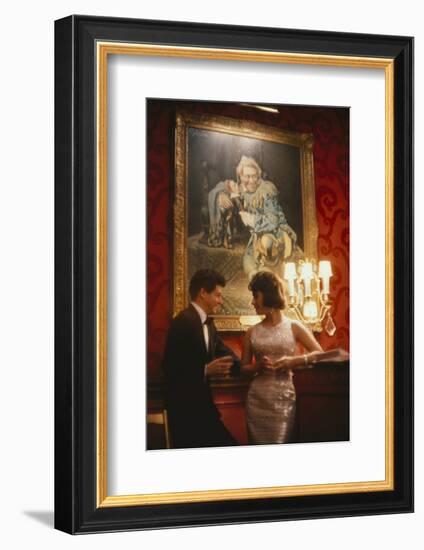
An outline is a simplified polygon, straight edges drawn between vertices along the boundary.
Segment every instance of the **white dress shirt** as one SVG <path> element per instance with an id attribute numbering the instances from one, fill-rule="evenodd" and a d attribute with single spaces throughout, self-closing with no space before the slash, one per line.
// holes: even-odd
<path id="1" fill-rule="evenodd" d="M 193 302 L 191 302 L 191 303 L 198 313 L 200 317 L 200 319 L 202 323 L 203 333 L 205 342 L 206 350 L 209 351 L 209 334 L 207 324 L 206 326 L 205 322 L 207 318 L 207 314 L 204 311 L 197 303 Z"/>

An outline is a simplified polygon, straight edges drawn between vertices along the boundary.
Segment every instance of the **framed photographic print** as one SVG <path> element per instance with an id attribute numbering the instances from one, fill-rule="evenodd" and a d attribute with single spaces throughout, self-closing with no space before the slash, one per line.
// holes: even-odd
<path id="1" fill-rule="evenodd" d="M 76 16 L 55 22 L 55 275 L 56 279 L 55 312 L 55 524 L 58 529 L 78 533 L 413 511 L 412 401 L 413 373 L 412 263 L 412 38 Z"/>

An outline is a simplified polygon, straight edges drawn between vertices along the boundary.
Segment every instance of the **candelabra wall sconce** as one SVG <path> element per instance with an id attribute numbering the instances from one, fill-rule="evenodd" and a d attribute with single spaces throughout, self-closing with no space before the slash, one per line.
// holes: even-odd
<path id="1" fill-rule="evenodd" d="M 284 278 L 286 282 L 286 294 L 287 312 L 302 322 L 315 332 L 320 332 L 324 329 L 328 335 L 333 336 L 337 330 L 331 314 L 330 287 L 330 279 L 333 275 L 332 271 L 331 262 L 326 260 L 319 261 L 318 268 L 314 262 L 301 260 L 297 264 L 293 262 L 286 262 L 284 269 Z"/>

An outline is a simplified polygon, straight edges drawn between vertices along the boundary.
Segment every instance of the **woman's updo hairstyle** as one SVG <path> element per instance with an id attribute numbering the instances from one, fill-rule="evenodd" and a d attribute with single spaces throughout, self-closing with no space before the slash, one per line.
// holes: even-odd
<path id="1" fill-rule="evenodd" d="M 255 295 L 260 291 L 263 296 L 263 306 L 278 309 L 284 309 L 285 305 L 283 284 L 280 278 L 270 271 L 258 271 L 252 278 L 248 287 L 251 292 Z"/>

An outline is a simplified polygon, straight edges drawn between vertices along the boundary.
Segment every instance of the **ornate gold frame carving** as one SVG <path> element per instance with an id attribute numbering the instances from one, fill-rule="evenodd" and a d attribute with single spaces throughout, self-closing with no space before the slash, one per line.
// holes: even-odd
<path id="1" fill-rule="evenodd" d="M 187 280 L 188 276 L 187 247 L 187 219 L 188 215 L 187 192 L 187 174 L 188 154 L 187 131 L 189 127 L 263 140 L 271 142 L 291 145 L 299 148 L 300 154 L 304 240 L 304 251 L 306 257 L 316 261 L 318 257 L 317 248 L 318 229 L 316 214 L 315 187 L 313 161 L 313 134 L 291 132 L 249 121 L 214 115 L 201 115 L 180 111 L 176 114 L 175 139 L 175 190 L 174 213 L 174 277 L 173 312 L 174 316 L 188 305 Z M 217 329 L 223 331 L 242 331 L 247 328 L 240 320 L 240 315 L 220 315 L 215 318 Z"/>

